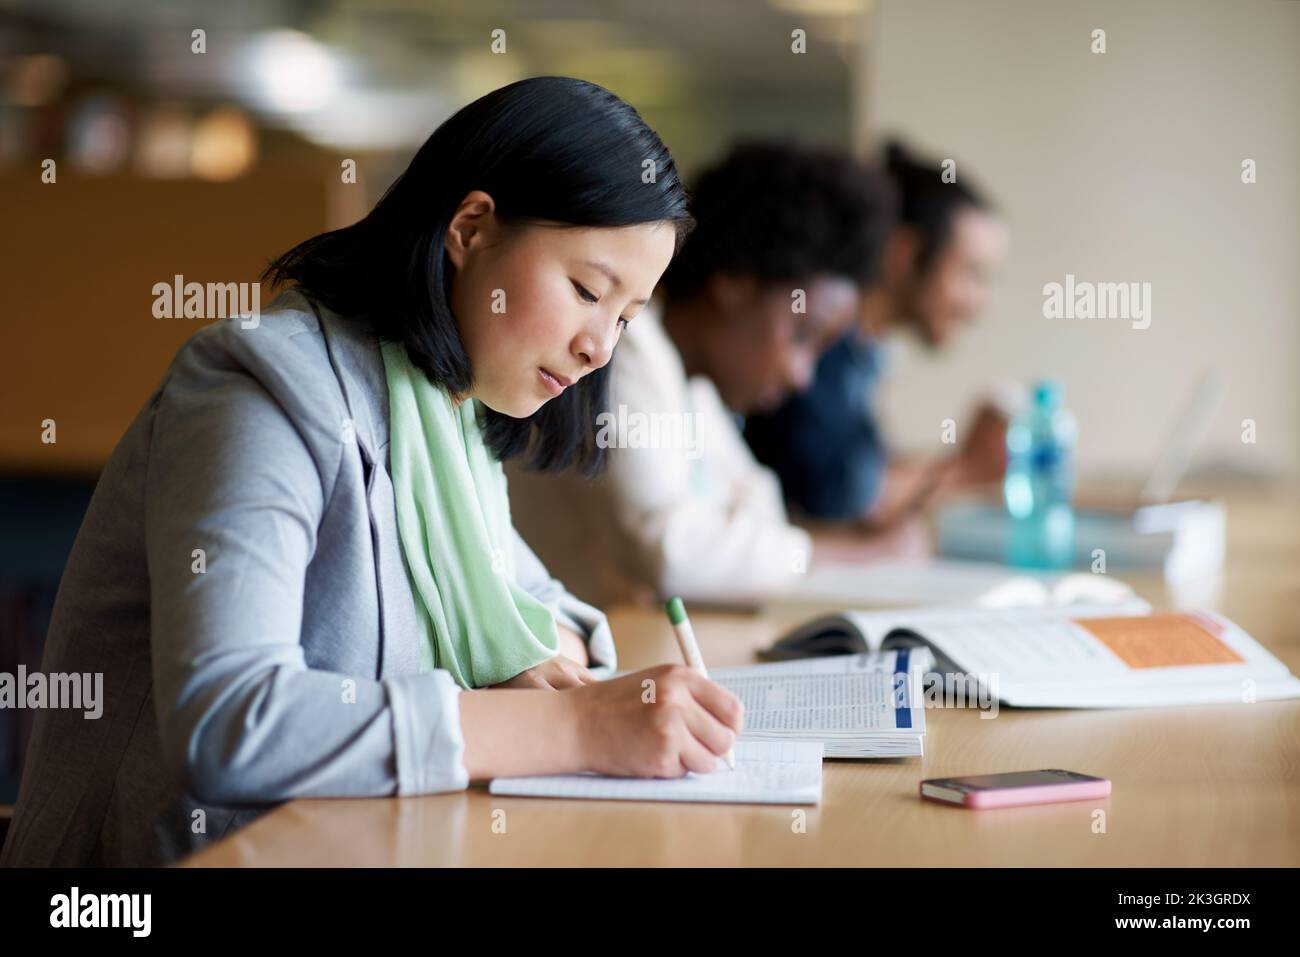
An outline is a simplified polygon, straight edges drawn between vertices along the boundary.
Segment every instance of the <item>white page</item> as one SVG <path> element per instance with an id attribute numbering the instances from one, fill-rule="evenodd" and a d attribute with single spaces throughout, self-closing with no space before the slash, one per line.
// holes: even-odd
<path id="1" fill-rule="evenodd" d="M 874 611 L 851 610 L 841 613 L 865 638 L 869 647 L 877 648 L 892 630 L 903 628 L 914 631 L 928 639 L 937 626 L 992 625 L 1007 622 L 1036 622 L 1087 617 L 1137 616 L 1149 614 L 1152 610 L 1149 603 L 1137 597 L 1114 605 L 1074 605 L 1067 608 L 1040 609 L 933 608 L 929 607 Z"/>
<path id="2" fill-rule="evenodd" d="M 897 651 L 892 650 L 842 655 L 825 655 L 774 662 L 762 662 L 714 669 L 710 670 L 710 679 L 716 681 L 723 677 L 732 680 L 744 677 L 787 674 L 794 675 L 841 674 L 857 672 L 875 672 L 890 674 L 895 672 L 898 659 Z M 933 660 L 928 650 L 923 647 L 909 649 L 910 667 L 925 669 Z"/>
<path id="3" fill-rule="evenodd" d="M 1000 698 L 1007 704 L 1022 707 L 1071 708 L 1113 708 L 1158 707 L 1194 704 L 1242 704 L 1300 697 L 1300 681 L 1293 677 L 1218 681 L 1214 682 L 1172 683 L 1168 681 L 1145 680 L 1139 677 L 1116 685 L 1093 682 L 1068 683 L 1058 682 L 1028 682 L 1000 688 Z"/>
<path id="4" fill-rule="evenodd" d="M 734 749 L 736 768 L 731 771 L 720 758 L 716 770 L 708 774 L 691 773 L 676 779 L 625 778 L 590 774 L 496 778 L 490 784 L 489 793 L 512 796 L 558 797 L 623 800 L 782 804 L 819 804 L 821 800 L 823 745 L 815 741 L 755 741 L 737 740 Z"/>

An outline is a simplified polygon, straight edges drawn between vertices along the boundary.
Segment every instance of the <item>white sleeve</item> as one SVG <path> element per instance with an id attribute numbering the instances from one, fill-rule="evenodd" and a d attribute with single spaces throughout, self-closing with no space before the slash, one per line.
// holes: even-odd
<path id="1" fill-rule="evenodd" d="M 692 402 L 688 385 L 673 370 L 655 367 L 645 351 L 628 349 L 616 362 L 611 381 L 611 408 L 618 411 L 619 441 L 610 449 L 607 482 L 622 537 L 640 552 L 638 564 L 649 571 L 660 594 L 724 604 L 751 604 L 787 587 L 806 569 L 811 546 L 809 534 L 788 521 L 775 477 L 753 459 L 721 403 Z M 692 416 L 673 429 L 684 439 L 670 448 L 638 447 L 636 414 L 641 413 L 641 439 L 649 435 L 650 415 Z"/>

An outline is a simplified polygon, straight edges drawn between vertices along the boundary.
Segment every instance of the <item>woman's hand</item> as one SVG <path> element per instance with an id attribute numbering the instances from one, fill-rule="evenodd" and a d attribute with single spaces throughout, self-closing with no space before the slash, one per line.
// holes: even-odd
<path id="1" fill-rule="evenodd" d="M 590 662 L 586 642 L 580 635 L 565 626 L 556 624 L 559 641 L 559 652 L 573 661 L 584 667 L 589 666 Z"/>
<path id="2" fill-rule="evenodd" d="M 966 441 L 958 457 L 959 471 L 951 483 L 958 486 L 984 483 L 1001 480 L 1005 474 L 1007 455 L 1006 437 L 1009 423 L 1006 414 L 990 403 L 986 402 L 977 407 L 972 417 L 974 421 L 968 432 Z"/>
<path id="3" fill-rule="evenodd" d="M 594 771 L 623 776 L 680 777 L 689 771 L 711 772 L 742 729 L 743 709 L 736 696 L 683 665 L 663 665 L 618 678 L 584 684 L 556 694 L 537 695 L 517 690 L 467 691 L 459 695 L 460 718 L 465 741 L 464 765 L 472 781 L 508 776 Z"/>
<path id="4" fill-rule="evenodd" d="M 504 682 L 489 687 L 494 688 L 505 688 L 547 690 L 560 690 L 578 687 L 596 680 L 586 668 L 561 653 L 552 658 L 522 672 Z"/>
<path id="5" fill-rule="evenodd" d="M 492 688 L 513 688 L 551 690 L 559 690 L 576 687 L 596 680 L 586 668 L 589 661 L 585 641 L 577 633 L 562 625 L 556 625 L 559 641 L 559 655 L 523 672 L 504 682 L 489 687 Z"/>
<path id="6" fill-rule="evenodd" d="M 743 705 L 733 693 L 679 663 L 656 667 L 618 678 L 584 685 L 562 696 L 573 700 L 577 711 L 579 751 L 583 768 L 611 775 L 675 778 L 692 771 L 703 773 L 715 770 L 718 758 L 730 749 L 743 727 Z"/>

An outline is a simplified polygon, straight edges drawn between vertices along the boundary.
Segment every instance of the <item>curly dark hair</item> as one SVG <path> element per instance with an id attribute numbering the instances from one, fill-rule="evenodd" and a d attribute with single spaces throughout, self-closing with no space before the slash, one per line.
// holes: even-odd
<path id="1" fill-rule="evenodd" d="M 721 162 L 702 173 L 691 191 L 691 212 L 697 224 L 663 277 L 662 285 L 669 299 L 680 299 L 694 294 L 716 273 L 746 274 L 766 283 L 806 280 L 815 275 L 834 274 L 865 285 L 878 277 L 885 239 L 893 220 L 894 200 L 887 180 L 836 149 L 801 146 L 788 141 L 754 141 L 738 144 Z"/>
<path id="2" fill-rule="evenodd" d="M 952 224 L 957 212 L 964 208 L 986 210 L 990 208 L 984 197 L 966 178 L 943 183 L 941 163 L 917 155 L 896 138 L 886 142 L 884 153 L 884 169 L 894 188 L 898 201 L 898 222 L 915 228 L 919 236 L 916 266 L 922 274 L 935 262 L 951 236 Z"/>

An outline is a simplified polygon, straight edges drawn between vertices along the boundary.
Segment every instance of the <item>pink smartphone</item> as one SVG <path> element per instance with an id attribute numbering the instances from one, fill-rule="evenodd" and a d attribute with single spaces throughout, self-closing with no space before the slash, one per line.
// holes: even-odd
<path id="1" fill-rule="evenodd" d="M 920 785 L 920 796 L 924 798 L 974 809 L 997 808 L 1103 798 L 1111 794 L 1111 783 L 1108 779 L 1089 776 L 1060 769 L 1041 770 L 923 780 Z"/>

